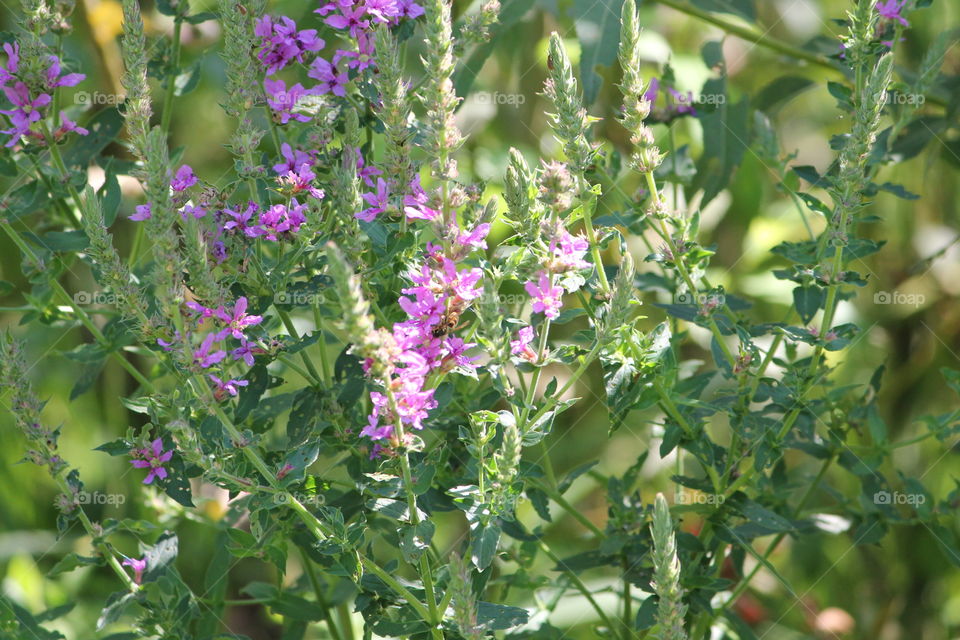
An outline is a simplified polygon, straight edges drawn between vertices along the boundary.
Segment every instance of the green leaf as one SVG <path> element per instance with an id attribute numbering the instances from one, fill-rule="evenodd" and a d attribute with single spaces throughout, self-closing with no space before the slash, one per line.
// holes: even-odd
<path id="1" fill-rule="evenodd" d="M 620 21 L 623 0 L 573 0 L 570 15 L 574 22 L 581 49 L 580 64 L 580 71 L 584 104 L 589 105 L 595 101 L 603 80 L 596 70 L 598 66 L 609 66 L 617 57 L 619 43 Z"/>
<path id="2" fill-rule="evenodd" d="M 701 206 L 705 206 L 709 202 L 727 186 L 735 170 L 739 166 L 750 140 L 748 125 L 750 110 L 746 98 L 735 104 L 730 104 L 727 100 L 725 78 L 713 78 L 706 82 L 701 93 L 705 100 L 712 100 L 720 106 L 713 112 L 704 113 L 699 116 L 703 132 L 704 150 L 697 167 L 697 174 L 693 188 L 705 190 Z"/>
<path id="3" fill-rule="evenodd" d="M 63 154 L 64 163 L 68 166 L 78 166 L 85 167 L 109 144 L 119 135 L 124 123 L 123 117 L 115 106 L 99 112 L 85 127 L 89 130 L 88 136 L 77 136 L 76 143 Z"/>
<path id="4" fill-rule="evenodd" d="M 499 16 L 498 22 L 494 27 L 489 41 L 475 48 L 471 55 L 458 67 L 453 76 L 453 80 L 456 94 L 460 96 L 468 95 L 477 76 L 482 69 L 486 61 L 494 50 L 496 45 L 504 36 L 535 4 L 535 0 L 510 0 L 503 3 Z"/>
<path id="5" fill-rule="evenodd" d="M 753 97 L 752 102 L 753 107 L 758 110 L 768 112 L 777 110 L 790 100 L 816 84 L 811 79 L 800 76 L 789 75 L 777 78 L 767 85 Z"/>
<path id="6" fill-rule="evenodd" d="M 194 90 L 198 84 L 200 77 L 200 60 L 196 60 L 191 66 L 181 73 L 177 75 L 174 81 L 174 95 L 179 97 L 188 94 Z"/>
<path id="7" fill-rule="evenodd" d="M 104 564 L 104 558 L 81 556 L 75 553 L 69 553 L 56 563 L 52 569 L 46 574 L 51 578 L 74 570 L 83 566 L 100 566 Z"/>
<path id="8" fill-rule="evenodd" d="M 743 18 L 749 22 L 756 22 L 756 12 L 752 0 L 692 0 L 692 4 L 700 9 L 712 12 L 732 14 Z"/>
<path id="9" fill-rule="evenodd" d="M 487 570 L 496 554 L 501 533 L 500 527 L 492 523 L 487 525 L 477 524 L 471 531 L 471 559 L 474 565 L 481 571 Z"/>
<path id="10" fill-rule="evenodd" d="M 400 549 L 405 561 L 412 564 L 418 561 L 420 557 L 429 547 L 434 535 L 435 529 L 435 524 L 431 521 L 427 520 L 414 525 L 403 526 L 400 530 Z"/>
<path id="11" fill-rule="evenodd" d="M 801 286 L 793 289 L 793 298 L 795 307 L 803 323 L 806 324 L 810 322 L 816 314 L 819 309 L 825 304 L 826 296 L 826 292 L 824 288 L 816 286 L 805 287 Z"/>
<path id="12" fill-rule="evenodd" d="M 480 601 L 477 605 L 477 619 L 479 626 L 489 631 L 507 630 L 525 624 L 529 619 L 529 615 L 526 609 Z"/>

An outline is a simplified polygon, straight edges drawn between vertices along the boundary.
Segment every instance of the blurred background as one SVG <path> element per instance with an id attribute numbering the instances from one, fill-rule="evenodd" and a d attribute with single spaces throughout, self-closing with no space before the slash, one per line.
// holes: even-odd
<path id="1" fill-rule="evenodd" d="M 838 384 L 866 384 L 877 368 L 885 365 L 881 408 L 894 442 L 924 435 L 922 417 L 958 407 L 939 370 L 960 367 L 960 255 L 958 209 L 960 134 L 955 117 L 960 48 L 952 45 L 943 61 L 945 107 L 927 104 L 929 142 L 919 153 L 879 176 L 921 196 L 916 201 L 879 193 L 869 211 L 880 218 L 866 233 L 888 244 L 855 268 L 870 278 L 855 300 L 840 307 L 838 322 L 856 322 L 865 335 L 835 357 Z M 800 62 L 742 40 L 665 5 L 641 2 L 648 76 L 660 76 L 669 62 L 678 89 L 698 95 L 705 81 L 715 75 L 700 55 L 705 43 L 721 41 L 733 102 L 756 94 L 786 73 L 811 80 L 808 87 L 765 111 L 779 139 L 779 159 L 746 150 L 729 188 L 718 194 L 703 211 L 702 244 L 717 244 L 710 279 L 754 302 L 753 318 L 780 321 L 791 300 L 791 289 L 769 273 L 781 263 L 769 249 L 822 228 L 821 220 L 808 211 L 806 223 L 781 183 L 783 174 L 776 161 L 826 170 L 833 158 L 829 138 L 847 129 L 826 86 L 838 73 Z M 793 591 L 764 571 L 737 610 L 766 637 L 960 638 L 960 559 L 950 557 L 924 525 L 898 528 L 875 544 L 853 545 L 850 535 L 817 534 L 798 546 L 787 539 L 771 559 Z M 29 331 L 17 327 L 26 303 L 18 250 L 0 237 L 0 322 L 27 340 L 33 383 L 46 405 L 46 423 L 63 426 L 61 448 L 89 489 L 123 497 L 122 504 L 94 504 L 87 507 L 92 519 L 140 517 L 164 524 L 176 522 L 182 543 L 178 568 L 189 584 L 201 584 L 213 534 L 201 521 L 223 516 L 223 495 L 200 489 L 199 509 L 188 517 L 144 487 L 126 460 L 92 450 L 143 422 L 119 400 L 135 389 L 128 375 L 111 362 L 86 392 L 68 403 L 69 392 L 83 373 L 82 365 L 62 355 L 89 338 L 81 330 L 33 323 Z M 500 193 L 510 146 L 520 149 L 531 164 L 559 155 L 540 92 L 546 72 L 546 38 L 554 29 L 563 34 L 576 65 L 582 49 L 571 15 L 580 0 L 537 0 L 501 37 L 460 110 L 459 124 L 469 137 L 460 154 L 463 179 L 484 181 L 489 197 Z M 0 575 L 4 594 L 34 612 L 73 602 L 77 607 L 51 626 L 71 639 L 101 638 L 125 628 L 122 622 L 98 634 L 92 631 L 101 606 L 117 585 L 108 571 L 81 569 L 48 581 L 44 576 L 69 551 L 89 553 L 88 543 L 73 529 L 61 540 L 55 540 L 55 487 L 42 469 L 20 463 L 25 445 L 6 412 L 0 412 Z M 599 457 L 599 473 L 622 473 L 649 447 L 642 490 L 646 500 L 668 489 L 671 461 L 657 458 L 656 412 L 636 413 L 609 439 L 598 370 L 577 392 L 584 400 L 561 417 L 548 443 L 558 474 Z M 224 77 L 215 20 L 183 29 L 185 65 L 197 73 L 196 89 L 178 100 L 171 143 L 202 179 L 216 183 L 233 165 L 225 144 L 236 125 L 218 108 Z M 64 41 L 66 58 L 88 78 L 75 90 L 108 97 L 79 107 L 101 109 L 119 92 L 121 9 L 117 0 L 79 0 L 71 33 Z M 836 53 L 846 1 L 772 0 L 757 3 L 756 28 L 728 13 L 723 19 L 763 31 L 769 39 L 829 55 Z M 956 490 L 960 453 L 954 444 L 929 439 L 896 451 L 896 468 L 922 482 L 937 500 Z M 941 0 L 908 15 L 912 23 L 897 51 L 897 66 L 913 71 L 936 34 L 960 23 L 960 2 Z M 589 112 L 599 118 L 596 132 L 625 149 L 625 135 L 615 119 L 620 102 L 616 64 L 598 70 L 602 79 Z M 699 118 L 685 117 L 655 128 L 661 145 L 699 158 L 704 138 Z M 234 630 L 255 639 L 279 637 L 267 611 L 255 607 L 233 607 L 226 620 Z M 586 475 L 575 482 L 568 499 L 601 527 L 607 516 L 603 487 Z M 123 254 L 129 249 L 135 225 L 125 219 L 142 200 L 135 180 L 121 179 L 124 198 L 112 233 Z M 546 532 L 562 556 L 580 552 L 583 529 L 576 521 L 559 516 Z M 569 638 L 589 638 L 589 609 L 573 598 L 552 623 L 575 625 Z M 848 471 L 835 466 L 828 480 L 837 501 L 855 499 L 860 484 Z M 269 9 L 295 18 L 301 28 L 318 26 L 311 4 L 283 0 Z M 231 597 L 248 581 L 269 579 L 262 564 L 245 560 L 231 574 Z M 143 11 L 150 35 L 170 33 L 171 20 L 145 1 Z M 68 291 L 96 291 L 90 274 L 80 267 L 63 280 Z M 643 294 L 650 328 L 666 317 L 650 303 L 666 301 L 659 292 Z M 687 357 L 709 361 L 708 340 L 695 330 Z M 15 35 L 19 8 L 1 4 L 3 30 Z M 590 571 L 582 578 L 595 587 L 611 582 L 612 576 Z M 642 271 L 649 250 L 638 240 L 631 248 Z M 419 77 L 415 43 L 407 56 L 410 76 Z M 627 178 L 619 186 L 629 195 L 641 186 Z M 823 496 L 815 507 L 829 513 L 832 498 Z M 136 555 L 136 539 L 131 535 L 123 552 Z M 615 198 L 603 199 L 608 214 L 616 213 Z M 215 8 L 197 1 L 190 13 Z M 91 181 L 103 180 L 102 171 L 92 168 Z M 536 521 L 528 505 L 522 517 Z M 459 15 L 469 4 L 454 2 Z"/>

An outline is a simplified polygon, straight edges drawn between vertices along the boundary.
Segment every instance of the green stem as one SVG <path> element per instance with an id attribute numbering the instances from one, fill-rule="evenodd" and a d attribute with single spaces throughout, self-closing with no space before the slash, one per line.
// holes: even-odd
<path id="1" fill-rule="evenodd" d="M 307 553 L 301 547 L 300 553 L 304 568 L 313 589 L 319 605 L 320 605 L 323 617 L 327 625 L 330 634 L 334 640 L 342 640 L 342 637 L 331 616 L 329 606 L 323 594 L 323 590 L 318 578 L 312 561 Z"/>
<path id="2" fill-rule="evenodd" d="M 595 230 L 592 223 L 593 210 L 597 204 L 597 198 L 592 193 L 590 198 L 582 204 L 582 212 L 587 238 L 590 244 L 591 250 L 591 255 L 597 270 L 600 288 L 601 293 L 605 296 L 609 295 L 611 291 L 609 283 L 606 276 Z"/>
<path id="3" fill-rule="evenodd" d="M 181 43 L 182 16 L 177 15 L 174 20 L 173 39 L 171 57 L 171 69 L 167 76 L 167 85 L 164 100 L 161 123 L 161 128 L 165 136 L 169 134 L 169 130 L 173 108 L 173 101 L 175 90 L 175 80 L 179 67 Z"/>
<path id="4" fill-rule="evenodd" d="M 591 593 L 576 573 L 564 568 L 563 571 L 589 603 L 609 630 L 612 632 L 616 627 L 594 598 Z M 554 562 L 560 567 L 564 567 L 563 562 L 550 548 L 541 538 L 538 543 L 542 551 Z"/>

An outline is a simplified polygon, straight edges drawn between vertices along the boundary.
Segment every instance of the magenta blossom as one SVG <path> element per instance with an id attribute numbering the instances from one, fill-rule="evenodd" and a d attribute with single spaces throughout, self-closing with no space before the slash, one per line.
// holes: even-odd
<path id="1" fill-rule="evenodd" d="M 215 311 L 215 316 L 228 325 L 220 335 L 220 340 L 228 334 L 238 339 L 245 339 L 244 331 L 247 327 L 257 325 L 262 322 L 262 317 L 257 315 L 250 315 L 246 314 L 248 302 L 246 297 L 239 297 L 235 303 L 232 315 L 222 307 Z"/>
<path id="2" fill-rule="evenodd" d="M 530 282 L 525 283 L 525 289 L 533 300 L 533 312 L 542 312 L 549 319 L 553 319 L 557 317 L 562 304 L 561 297 L 563 293 L 563 288 L 551 284 L 550 279 L 545 272 L 539 272 L 538 283 Z"/>
<path id="3" fill-rule="evenodd" d="M 128 566 L 132 568 L 134 572 L 134 582 L 141 585 L 143 573 L 146 569 L 147 565 L 146 559 L 142 559 L 126 558 L 122 563 L 123 566 Z"/>
<path id="4" fill-rule="evenodd" d="M 371 206 L 364 210 L 355 214 L 355 217 L 366 222 L 372 222 L 379 214 L 384 212 L 388 206 L 389 198 L 389 189 L 388 185 L 382 178 L 378 178 L 376 192 L 372 193 L 364 193 L 362 197 Z"/>
<path id="5" fill-rule="evenodd" d="M 311 118 L 305 114 L 294 112 L 300 100 L 313 94 L 313 90 L 306 90 L 299 82 L 288 88 L 283 80 L 274 80 L 266 79 L 263 84 L 267 94 L 267 103 L 279 118 L 280 124 L 287 124 L 291 119 L 303 122 L 309 122 Z"/>
<path id="6" fill-rule="evenodd" d="M 330 93 L 342 97 L 346 95 L 345 87 L 349 79 L 347 73 L 343 72 L 338 72 L 337 68 L 328 61 L 318 57 L 314 61 L 311 66 L 308 76 L 319 81 L 319 84 L 315 88 L 316 92 L 321 95 Z"/>
<path id="7" fill-rule="evenodd" d="M 285 175 L 291 171 L 295 172 L 299 170 L 305 165 L 309 167 L 313 166 L 314 160 L 310 153 L 302 151 L 292 148 L 288 142 L 281 145 L 281 154 L 285 161 L 277 164 L 273 166 L 273 170 L 280 175 Z"/>
<path id="8" fill-rule="evenodd" d="M 152 218 L 152 212 L 150 203 L 135 206 L 135 213 L 129 216 L 129 220 L 136 221 L 142 221 Z"/>
<path id="9" fill-rule="evenodd" d="M 89 134 L 89 131 L 85 128 L 81 127 L 75 122 L 69 119 L 64 111 L 60 111 L 61 127 L 55 132 L 55 136 L 60 137 L 69 132 L 74 132 L 80 135 L 85 136 Z"/>
<path id="10" fill-rule="evenodd" d="M 193 359 L 195 363 L 204 368 L 208 368 L 222 361 L 226 356 L 226 352 L 222 350 L 214 350 L 213 345 L 214 341 L 219 340 L 223 337 L 211 332 L 206 337 L 201 344 L 199 348 L 194 351 L 193 355 Z"/>
<path id="11" fill-rule="evenodd" d="M 906 4 L 906 0 L 885 0 L 876 4 L 875 8 L 877 12 L 882 18 L 899 22 L 903 27 L 910 27 L 909 22 L 900 14 Z"/>
<path id="12" fill-rule="evenodd" d="M 266 74 L 271 75 L 283 68 L 294 59 L 302 63 L 305 52 L 316 52 L 323 48 L 325 44 L 323 40 L 317 37 L 317 31 L 313 29 L 298 31 L 295 22 L 286 16 L 282 16 L 275 22 L 271 16 L 265 15 L 258 20 L 255 27 L 255 35 L 260 37 L 263 45 L 258 57 L 266 68 Z"/>
<path id="13" fill-rule="evenodd" d="M 155 478 L 164 479 L 168 478 L 168 473 L 163 465 L 171 459 L 174 451 L 164 451 L 162 440 L 158 438 L 151 443 L 151 448 L 138 449 L 131 452 L 136 458 L 130 462 L 133 467 L 141 469 L 149 469 L 149 472 L 142 484 L 151 484 Z"/>
<path id="14" fill-rule="evenodd" d="M 517 338 L 510 342 L 511 354 L 521 357 L 531 362 L 535 361 L 537 357 L 536 353 L 530 346 L 535 336 L 533 328 L 529 325 L 520 329 L 517 334 Z"/>
<path id="15" fill-rule="evenodd" d="M 197 184 L 198 180 L 192 169 L 189 165 L 182 165 L 177 171 L 174 177 L 171 181 L 170 186 L 174 191 L 181 192 L 194 185 Z"/>
<path id="16" fill-rule="evenodd" d="M 51 89 L 58 87 L 69 86 L 74 86 L 86 78 L 85 74 L 78 73 L 68 74 L 61 77 L 60 59 L 52 54 L 49 58 L 50 64 L 46 74 L 47 86 Z"/>
<path id="17" fill-rule="evenodd" d="M 214 382 L 214 395 L 217 400 L 221 400 L 228 395 L 234 397 L 238 395 L 240 387 L 245 387 L 249 384 L 247 380 L 238 380 L 232 379 L 225 381 L 209 373 L 208 377 Z"/>

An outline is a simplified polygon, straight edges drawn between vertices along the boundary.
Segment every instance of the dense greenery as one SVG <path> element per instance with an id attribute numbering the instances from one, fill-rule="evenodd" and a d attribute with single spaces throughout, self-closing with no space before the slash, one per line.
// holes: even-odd
<path id="1" fill-rule="evenodd" d="M 957 7 L 930 0 L 770 3 L 749 0 L 563 1 L 346 0 L 319 5 L 258 0 L 211 3 L 23 0 L 4 31 L 2 154 L 0 396 L 4 442 L 0 492 L 0 638 L 544 638 L 953 637 L 960 628 L 956 441 L 960 429 L 955 180 L 960 163 Z"/>

